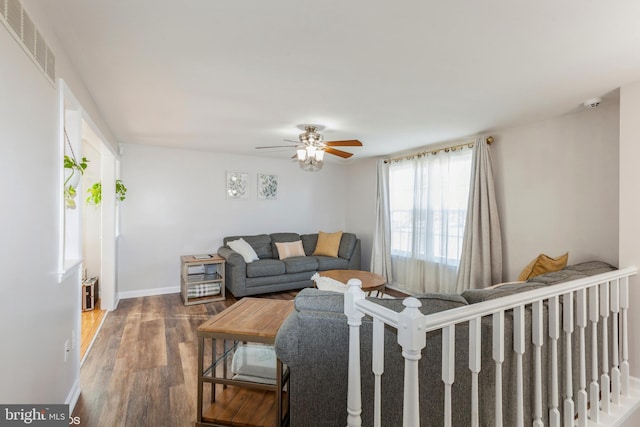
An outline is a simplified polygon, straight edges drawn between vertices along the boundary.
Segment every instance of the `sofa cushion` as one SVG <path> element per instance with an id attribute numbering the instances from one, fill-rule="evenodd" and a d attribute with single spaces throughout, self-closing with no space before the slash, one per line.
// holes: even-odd
<path id="1" fill-rule="evenodd" d="M 546 285 L 552 285 L 560 283 L 578 279 L 588 277 L 588 275 L 578 271 L 563 269 L 563 270 L 542 274 L 530 279 L 526 283 L 543 283 Z"/>
<path id="2" fill-rule="evenodd" d="M 349 260 L 337 257 L 319 256 L 314 256 L 315 259 L 317 259 L 318 267 L 316 268 L 320 271 L 340 269 L 349 269 Z"/>
<path id="3" fill-rule="evenodd" d="M 285 266 L 284 262 L 279 260 L 273 259 L 261 259 L 248 264 L 247 265 L 247 277 L 251 278 L 256 277 L 275 276 L 285 274 Z"/>
<path id="4" fill-rule="evenodd" d="M 468 302 L 462 296 L 455 294 L 428 293 L 414 296 L 421 303 L 421 307 L 419 309 L 421 313 L 426 315 L 464 306 L 468 305 Z M 367 299 L 375 301 L 379 305 L 386 307 L 397 312 L 400 312 L 405 309 L 403 302 L 403 298 L 398 298 L 394 299 L 369 297 Z"/>
<path id="5" fill-rule="evenodd" d="M 471 289 L 464 291 L 461 295 L 468 303 L 472 304 L 488 300 L 490 300 L 518 293 L 532 290 L 547 286 L 545 283 L 531 282 L 517 283 L 507 284 L 489 289 Z"/>
<path id="6" fill-rule="evenodd" d="M 344 294 L 330 291 L 325 291 L 313 288 L 308 288 L 300 291 L 294 300 L 295 308 L 298 312 L 305 310 L 318 311 L 325 311 L 337 313 L 344 313 Z M 424 314 L 430 314 L 467 305 L 467 301 L 459 295 L 455 294 L 424 294 L 416 297 L 421 303 L 420 311 Z M 366 299 L 374 301 L 378 304 L 400 313 L 404 308 L 403 299 L 399 298 L 395 299 L 369 297 Z"/>
<path id="7" fill-rule="evenodd" d="M 614 266 L 602 261 L 588 261 L 590 262 L 585 262 L 567 266 L 565 270 L 569 270 L 581 272 L 589 276 L 605 273 L 611 271 L 618 269 Z"/>
<path id="8" fill-rule="evenodd" d="M 271 240 L 273 258 L 279 258 L 279 253 L 277 247 L 275 243 L 278 242 L 280 243 L 285 242 L 292 242 L 296 241 L 301 240 L 300 234 L 294 233 L 285 233 L 279 232 L 281 233 L 273 233 L 269 235 Z"/>
<path id="9" fill-rule="evenodd" d="M 301 256 L 297 256 L 283 260 L 285 267 L 286 273 L 313 272 L 315 272 L 318 268 L 318 262 L 315 257 Z"/>
<path id="10" fill-rule="evenodd" d="M 303 243 L 303 247 L 306 255 L 308 256 L 312 255 L 312 254 L 315 249 L 317 245 L 318 236 L 317 232 L 313 234 L 304 234 L 300 236 L 301 239 Z"/>
<path id="11" fill-rule="evenodd" d="M 269 258 L 273 258 L 273 254 L 271 242 L 271 236 L 264 234 L 259 235 L 245 236 L 235 236 L 225 237 L 223 240 L 224 244 L 227 245 L 229 241 L 236 240 L 242 238 L 248 243 L 250 244 L 260 259 Z"/>
<path id="12" fill-rule="evenodd" d="M 568 266 L 562 270 L 543 274 L 530 279 L 529 282 L 536 282 L 551 285 L 587 277 L 612 271 L 618 269 L 610 264 L 600 261 L 591 261 Z"/>
<path id="13" fill-rule="evenodd" d="M 342 235 L 342 231 L 331 233 L 327 233 L 320 231 L 318 235 L 317 245 L 312 255 L 319 255 L 324 256 L 337 257 L 338 255 L 339 248 Z"/>
<path id="14" fill-rule="evenodd" d="M 294 300 L 295 309 L 299 312 L 304 310 L 321 311 L 325 311 L 337 313 L 344 313 L 344 303 L 343 294 L 330 291 L 325 291 L 313 288 L 305 288 L 298 293 Z"/>
<path id="15" fill-rule="evenodd" d="M 349 259 L 355 247 L 357 238 L 356 238 L 355 234 L 351 233 L 343 233 L 341 239 L 338 251 L 338 255 L 340 258 Z"/>

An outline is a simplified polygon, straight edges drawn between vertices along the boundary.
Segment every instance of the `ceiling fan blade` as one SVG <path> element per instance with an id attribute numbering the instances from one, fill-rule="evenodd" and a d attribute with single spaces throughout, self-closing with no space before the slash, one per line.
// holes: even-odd
<path id="1" fill-rule="evenodd" d="M 333 141 L 325 142 L 325 145 L 330 147 L 333 146 L 362 146 L 363 144 L 358 140 L 343 140 L 341 141 Z"/>
<path id="2" fill-rule="evenodd" d="M 296 145 L 274 145 L 272 146 L 259 146 L 254 148 L 258 149 L 262 149 L 277 148 L 293 148 L 298 146 Z"/>
<path id="3" fill-rule="evenodd" d="M 338 156 L 344 158 L 348 158 L 352 156 L 354 154 L 340 150 L 334 149 L 332 148 L 328 147 L 324 149 L 326 153 Z"/>

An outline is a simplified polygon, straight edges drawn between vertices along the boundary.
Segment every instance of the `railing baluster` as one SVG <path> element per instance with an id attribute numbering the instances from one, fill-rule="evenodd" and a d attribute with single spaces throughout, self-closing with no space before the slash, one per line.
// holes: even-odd
<path id="1" fill-rule="evenodd" d="M 578 427 L 587 427 L 587 404 L 588 400 L 587 389 L 587 367 L 586 363 L 587 355 L 587 351 L 585 341 L 585 329 L 587 325 L 587 289 L 580 289 L 576 295 L 577 308 L 576 323 L 578 326 L 580 341 L 579 347 L 580 357 L 580 387 L 578 391 Z"/>
<path id="2" fill-rule="evenodd" d="M 590 418 L 592 422 L 599 423 L 599 397 L 600 391 L 598 381 L 598 352 L 597 348 L 598 338 L 598 330 L 597 330 L 599 306 L 598 301 L 598 285 L 589 287 L 589 317 L 592 327 L 591 348 L 592 370 L 592 380 L 590 384 L 590 394 L 589 398 L 590 404 Z"/>
<path id="3" fill-rule="evenodd" d="M 521 298 L 509 295 L 499 307 L 483 301 L 473 306 L 424 316 L 419 312 L 420 302 L 414 298 L 404 299 L 405 310 L 399 313 L 366 300 L 358 280 L 351 280 L 345 296 L 345 312 L 349 327 L 349 376 L 347 406 L 347 427 L 360 427 L 362 423 L 360 371 L 360 324 L 365 313 L 373 317 L 372 364 L 374 383 L 373 427 L 381 427 L 382 377 L 384 370 L 384 343 L 385 325 L 396 328 L 404 359 L 403 427 L 416 427 L 420 426 L 420 408 L 418 363 L 427 338 L 426 331 L 442 331 L 442 380 L 444 384 L 444 426 L 452 426 L 455 418 L 451 390 L 455 379 L 456 324 L 468 321 L 469 333 L 468 364 L 471 375 L 471 405 L 470 426 L 478 426 L 487 422 L 480 418 L 482 399 L 480 395 L 480 372 L 482 368 L 482 316 L 492 315 L 492 356 L 495 367 L 495 426 L 503 426 L 503 381 L 505 310 L 513 310 L 513 346 L 515 366 L 510 367 L 510 381 L 515 380 L 515 426 L 522 426 L 533 415 L 533 427 L 543 427 L 545 399 L 541 392 L 548 376 L 550 383 L 548 411 L 549 426 L 585 426 L 600 423 L 601 419 L 608 425 L 614 418 L 622 421 L 620 410 L 629 410 L 632 399 L 621 399 L 620 395 L 636 395 L 630 391 L 628 326 L 629 292 L 628 276 L 636 273 L 638 269 L 628 268 L 617 274 L 608 274 L 592 279 L 580 279 L 553 291 L 542 289 L 529 292 Z M 544 347 L 544 308 L 548 300 L 549 371 L 546 377 L 542 375 Z M 525 341 L 525 306 L 532 304 L 531 327 L 531 343 Z M 525 393 L 531 401 L 533 414 L 524 412 L 525 380 L 533 381 L 534 391 Z M 530 344 L 533 351 L 533 372 L 523 366 L 524 353 Z M 573 375 L 573 357 L 579 351 L 578 380 Z M 591 379 L 587 390 L 587 351 L 591 359 Z M 565 344 L 562 361 L 558 349 L 561 336 Z M 572 344 L 576 326 L 579 340 L 577 350 Z M 587 349 L 586 334 L 590 323 L 591 347 Z M 574 398 L 573 380 L 579 381 L 578 396 Z M 613 323 L 609 332 L 609 316 Z M 600 411 L 609 412 L 604 417 Z"/>
<path id="4" fill-rule="evenodd" d="M 381 384 L 381 376 L 384 371 L 384 323 L 379 319 L 374 317 L 373 322 L 373 337 L 372 366 L 372 370 L 374 374 L 374 427 L 381 427 L 381 403 L 382 399 Z"/>
<path id="5" fill-rule="evenodd" d="M 542 372 L 541 351 L 544 339 L 543 322 L 543 301 L 537 301 L 532 304 L 532 341 L 534 345 L 535 371 L 535 389 L 534 412 L 534 416 L 533 427 L 543 427 L 542 414 Z"/>
<path id="6" fill-rule="evenodd" d="M 620 303 L 622 314 L 622 363 L 621 361 L 622 393 L 625 396 L 629 396 L 629 391 L 630 381 L 629 379 L 630 373 L 628 349 L 628 319 L 629 297 L 629 281 L 628 277 L 624 277 L 622 280 L 620 292 Z"/>
<path id="7" fill-rule="evenodd" d="M 471 401 L 472 405 L 471 412 L 471 425 L 475 427 L 479 426 L 479 407 L 478 384 L 478 374 L 481 369 L 481 317 L 477 317 L 469 321 L 469 366 L 472 376 L 472 380 Z"/>
<path id="8" fill-rule="evenodd" d="M 451 427 L 452 423 L 452 406 L 451 388 L 454 381 L 455 367 L 455 324 L 452 324 L 442 329 L 442 379 L 444 383 L 444 427 Z"/>
<path id="9" fill-rule="evenodd" d="M 525 351 L 524 326 L 524 305 L 519 305 L 513 309 L 514 323 L 514 351 L 516 354 L 516 387 L 517 399 L 516 412 L 517 416 L 516 425 L 518 427 L 524 427 L 524 423 L 523 384 L 523 355 Z"/>
<path id="10" fill-rule="evenodd" d="M 614 280 L 611 284 L 611 303 L 610 307 L 613 314 L 612 325 L 612 367 L 611 371 L 612 387 L 612 402 L 616 405 L 620 405 L 621 379 L 621 375 L 619 367 L 619 310 L 620 306 L 619 291 L 619 280 Z"/>
<path id="11" fill-rule="evenodd" d="M 575 410 L 573 398 L 572 356 L 572 335 L 574 328 L 573 297 L 573 292 L 563 294 L 563 330 L 565 334 L 565 396 L 563 412 L 564 416 L 563 426 L 568 427 L 573 426 Z"/>
<path id="12" fill-rule="evenodd" d="M 550 339 L 550 344 L 552 353 L 551 358 L 551 370 L 550 375 L 552 383 L 551 386 L 551 406 L 549 410 L 549 425 L 552 427 L 560 427 L 560 413 L 558 407 L 559 398 L 558 373 L 558 345 L 560 318 L 559 313 L 559 296 L 554 296 L 549 299 L 549 320 L 548 331 Z"/>
<path id="13" fill-rule="evenodd" d="M 426 338 L 425 329 L 426 321 L 424 315 L 418 310 L 421 304 L 416 298 L 408 297 L 403 302 L 405 309 L 398 315 L 398 342 L 402 348 L 402 354 L 405 359 L 404 376 L 403 417 L 403 427 L 420 427 L 419 401 L 419 375 L 418 364 L 421 357 L 421 351 L 426 345 Z"/>
<path id="14" fill-rule="evenodd" d="M 502 364 L 504 360 L 504 311 L 500 311 L 492 315 L 492 356 L 495 363 L 495 427 L 502 427 L 503 423 L 502 398 Z"/>
<path id="15" fill-rule="evenodd" d="M 601 387 L 601 408 L 607 415 L 610 411 L 610 388 L 609 365 L 608 323 L 609 313 L 609 281 L 600 284 L 600 314 L 602 318 L 602 364 Z"/>

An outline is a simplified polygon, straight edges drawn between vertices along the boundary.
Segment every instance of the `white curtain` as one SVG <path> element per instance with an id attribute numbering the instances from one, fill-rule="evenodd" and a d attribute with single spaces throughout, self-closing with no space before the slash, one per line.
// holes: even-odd
<path id="1" fill-rule="evenodd" d="M 391 233 L 389 203 L 389 165 L 385 160 L 380 160 L 377 165 L 377 183 L 376 206 L 376 226 L 374 235 L 371 262 L 371 271 L 384 277 L 389 284 L 393 282 L 391 262 Z"/>
<path id="2" fill-rule="evenodd" d="M 502 281 L 502 248 L 500 224 L 494 185 L 492 160 L 490 150 L 485 137 L 479 137 L 475 142 L 470 185 L 470 190 L 463 247 L 456 289 L 459 293 L 467 289 L 474 289 L 487 287 Z"/>
<path id="3" fill-rule="evenodd" d="M 467 148 L 459 148 L 454 150 L 446 150 L 434 155 L 429 154 L 395 162 L 390 165 L 389 188 L 391 261 L 394 284 L 413 293 L 439 292 L 454 293 L 456 289 L 456 281 L 464 231 L 468 198 L 471 158 L 471 151 Z"/>

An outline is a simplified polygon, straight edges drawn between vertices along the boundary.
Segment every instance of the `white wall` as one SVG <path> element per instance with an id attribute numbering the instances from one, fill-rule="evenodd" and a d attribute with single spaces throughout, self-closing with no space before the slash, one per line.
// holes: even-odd
<path id="1" fill-rule="evenodd" d="M 121 298 L 145 294 L 150 290 L 177 291 L 179 284 L 179 255 L 188 253 L 216 252 L 225 236 L 283 232 L 311 233 L 320 231 L 353 231 L 346 227 L 346 175 L 345 166 L 328 162 L 320 172 L 306 172 L 289 160 L 155 147 L 133 144 L 122 144 L 121 167 L 122 178 L 128 189 L 127 198 L 121 205 L 121 235 L 118 241 L 118 285 Z M 226 171 L 246 172 L 249 176 L 249 191 L 247 200 L 226 200 L 225 189 Z M 278 200 L 258 200 L 256 188 L 258 172 L 279 175 Z"/>
<path id="2" fill-rule="evenodd" d="M 4 83 L 0 87 L 0 125 L 1 133 L 0 154 L 5 160 L 0 171 L 0 179 L 3 183 L 3 207 L 0 211 L 0 268 L 2 275 L 0 286 L 0 334 L 3 340 L 0 370 L 0 403 L 71 403 L 77 395 L 79 380 L 79 347 L 64 361 L 64 342 L 71 339 L 72 329 L 79 338 L 78 323 L 80 306 L 79 273 L 58 284 L 58 253 L 60 182 L 57 91 L 41 73 L 4 26 L 0 24 L 0 74 Z M 25 1 L 25 7 L 56 55 L 57 75 L 65 79 L 84 107 L 99 121 L 95 106 L 51 32 L 35 1 Z M 104 133 L 110 135 L 109 130 L 104 128 Z"/>
<path id="3" fill-rule="evenodd" d="M 88 196 L 87 190 L 95 183 L 101 181 L 102 176 L 101 163 L 101 150 L 97 149 L 93 144 L 83 140 L 82 147 L 82 156 L 90 159 L 88 166 L 82 178 L 84 192 L 79 197 L 78 203 L 82 203 L 83 207 L 82 211 L 83 217 L 82 223 L 83 233 L 82 238 L 83 268 L 86 272 L 88 277 L 99 277 L 101 273 L 101 237 L 102 231 L 101 216 L 101 205 L 96 206 L 87 204 L 86 199 Z"/>
<path id="4" fill-rule="evenodd" d="M 621 88 L 620 103 L 620 220 L 619 228 L 620 242 L 620 265 L 624 267 L 633 266 L 640 267 L 640 246 L 638 242 L 640 235 L 640 193 L 639 189 L 640 177 L 640 169 L 637 164 L 640 157 L 640 96 L 640 82 Z M 632 308 L 629 312 L 630 338 L 630 363 L 632 375 L 640 377 L 640 340 L 634 331 L 640 330 L 640 311 L 635 308 L 640 302 L 640 279 L 636 276 L 630 280 L 630 304 Z"/>
<path id="5" fill-rule="evenodd" d="M 375 208 L 377 187 L 377 159 L 370 158 L 356 161 L 348 165 L 347 170 L 347 187 L 348 191 L 347 200 L 347 228 L 355 233 L 361 239 L 362 253 L 362 270 L 370 270 L 372 245 L 375 228 L 376 215 Z"/>
<path id="6" fill-rule="evenodd" d="M 569 251 L 569 261 L 573 263 L 595 259 L 618 265 L 618 104 L 609 104 L 593 110 L 587 110 L 546 121 L 492 133 L 496 141 L 491 148 L 494 161 L 496 185 L 503 232 L 504 280 L 515 280 L 523 267 L 541 252 L 554 256 Z M 368 269 L 375 224 L 376 159 L 364 159 L 348 165 L 348 188 L 347 223 L 349 228 L 356 231 L 363 242 L 363 265 Z"/>
<path id="7" fill-rule="evenodd" d="M 540 253 L 556 256 L 569 252 L 569 264 L 597 259 L 618 265 L 618 153 L 619 109 L 616 103 L 534 124 L 493 133 L 496 142 L 492 146 L 496 178 L 496 188 L 501 218 L 503 240 L 504 280 L 515 280 L 524 266 Z"/>

